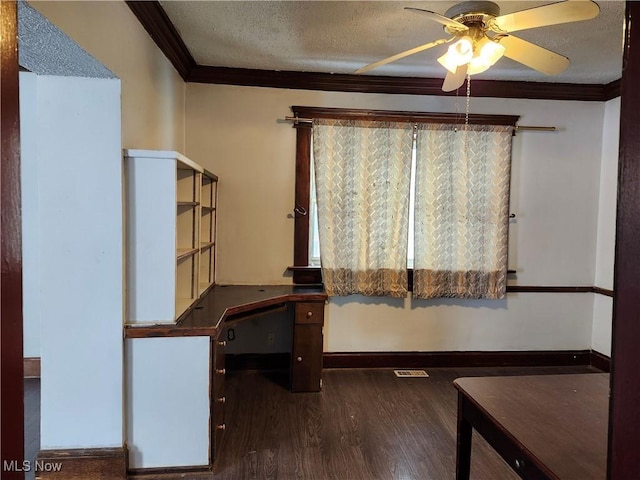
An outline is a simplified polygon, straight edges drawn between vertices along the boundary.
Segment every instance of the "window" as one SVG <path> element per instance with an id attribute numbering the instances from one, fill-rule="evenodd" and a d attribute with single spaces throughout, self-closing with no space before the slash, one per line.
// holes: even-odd
<path id="1" fill-rule="evenodd" d="M 311 145 L 310 156 L 310 206 L 309 210 L 310 214 L 310 225 L 309 236 L 310 240 L 309 257 L 309 266 L 320 267 L 320 247 L 319 236 L 318 215 L 314 168 L 313 157 L 313 145 Z"/>
<path id="2" fill-rule="evenodd" d="M 319 265 L 320 265 L 317 220 L 317 211 L 315 207 L 315 193 L 312 187 L 312 129 L 310 119 L 317 118 L 342 119 L 361 119 L 385 121 L 420 123 L 437 123 L 460 124 L 464 123 L 464 118 L 456 114 L 359 110 L 337 109 L 293 106 L 292 109 L 296 117 L 301 120 L 294 125 L 297 131 L 296 160 L 296 175 L 294 265 L 289 269 L 293 271 L 294 283 L 301 284 L 317 284 L 322 282 Z M 506 125 L 515 126 L 518 116 L 480 115 L 470 114 L 468 123 L 478 125 Z M 413 225 L 411 223 L 409 237 L 409 287 L 411 290 L 412 276 Z M 414 197 L 413 193 L 415 182 L 415 141 L 411 178 L 412 192 L 410 203 L 413 211 Z"/>
<path id="3" fill-rule="evenodd" d="M 309 254 L 309 260 L 308 265 L 312 267 L 320 267 L 320 244 L 319 239 L 318 216 L 316 199 L 315 180 L 313 157 L 313 150 L 311 147 L 310 160 L 310 209 L 309 207 L 310 222 L 309 239 L 310 237 Z M 415 194 L 416 158 L 416 152 L 415 137 L 412 151 L 411 174 L 411 185 L 409 207 L 408 255 L 407 266 L 409 269 L 413 268 L 414 252 L 414 216 Z"/>

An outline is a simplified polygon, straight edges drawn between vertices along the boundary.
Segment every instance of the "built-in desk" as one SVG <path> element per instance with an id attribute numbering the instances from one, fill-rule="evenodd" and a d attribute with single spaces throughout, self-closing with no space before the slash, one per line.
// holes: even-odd
<path id="1" fill-rule="evenodd" d="M 322 328 L 324 321 L 324 306 L 327 296 L 321 287 L 280 286 L 214 286 L 188 311 L 179 319 L 176 325 L 163 325 L 125 326 L 125 338 L 208 336 L 217 339 L 216 347 L 224 347 L 224 338 L 220 334 L 230 325 L 265 314 L 292 309 L 294 313 L 292 326 L 293 330 L 293 340 L 291 360 L 291 391 L 318 391 L 320 387 L 320 377 L 322 361 Z"/>
<path id="2" fill-rule="evenodd" d="M 609 383 L 609 374 L 579 374 L 575 375 L 556 375 L 466 378 L 457 379 L 454 384 L 458 391 L 458 401 L 457 480 L 469 480 L 472 430 L 479 432 L 521 478 L 531 480 L 606 480 Z"/>
<path id="3" fill-rule="evenodd" d="M 216 449 L 227 426 L 224 421 L 225 393 L 225 361 L 226 329 L 238 323 L 257 316 L 282 311 L 291 312 L 291 326 L 293 333 L 290 368 L 291 392 L 312 392 L 321 390 L 324 308 L 327 296 L 321 287 L 279 286 L 214 286 L 189 310 L 179 318 L 176 325 L 161 324 L 125 327 L 127 366 L 127 408 L 128 412 L 127 439 L 131 454 L 129 460 L 133 470 L 174 466 L 210 466 L 215 459 Z M 199 437 L 196 446 L 186 445 L 171 433 L 173 425 L 192 425 L 186 441 Z M 172 387 L 168 383 L 182 383 L 183 392 L 166 391 Z M 179 396 L 184 397 L 184 408 L 179 410 L 172 405 L 181 405 Z M 165 445 L 175 442 L 173 452 L 167 452 Z M 171 396 L 175 393 L 178 399 L 171 404 Z M 158 432 L 145 437 L 151 428 Z M 206 440 L 208 452 L 201 449 Z M 204 399 L 208 404 L 208 411 L 204 411 Z M 202 431 L 204 422 L 209 432 Z M 157 424 L 167 422 L 165 427 Z M 173 453 L 175 460 L 169 460 Z"/>

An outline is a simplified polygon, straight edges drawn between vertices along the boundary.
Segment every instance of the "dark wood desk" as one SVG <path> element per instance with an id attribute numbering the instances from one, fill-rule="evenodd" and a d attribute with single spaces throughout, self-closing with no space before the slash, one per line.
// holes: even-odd
<path id="1" fill-rule="evenodd" d="M 292 315 L 293 340 L 290 367 L 290 387 L 292 392 L 318 392 L 321 386 L 323 343 L 324 303 L 327 297 L 322 288 L 293 286 L 262 286 L 215 286 L 205 293 L 197 303 L 179 319 L 176 325 L 146 325 L 125 327 L 125 338 L 130 339 L 161 337 L 180 337 L 191 336 L 210 337 L 209 396 L 211 427 L 209 438 L 210 446 L 210 465 L 215 459 L 217 450 L 226 427 L 224 413 L 226 400 L 225 391 L 225 363 L 226 329 L 242 321 L 270 313 L 290 311 Z"/>
<path id="2" fill-rule="evenodd" d="M 208 291 L 188 310 L 178 320 L 175 325 L 160 324 L 156 325 L 126 325 L 125 330 L 125 338 L 138 338 L 184 336 L 215 336 L 224 325 L 234 321 L 242 320 L 251 315 L 266 313 L 290 303 L 311 302 L 324 302 L 328 298 L 322 287 L 312 286 L 262 285 L 236 285 L 230 286 L 218 285 L 213 287 Z"/>
<path id="3" fill-rule="evenodd" d="M 470 472 L 472 428 L 482 435 L 487 441 L 518 474 L 522 479 L 585 480 L 606 480 L 609 384 L 609 374 L 580 374 L 532 376 L 460 378 L 453 382 L 458 391 L 458 426 L 456 480 L 468 480 Z"/>
<path id="4" fill-rule="evenodd" d="M 291 309 L 293 313 L 292 327 L 293 333 L 293 342 L 291 356 L 291 391 L 319 391 L 322 365 L 322 331 L 324 320 L 324 306 L 327 296 L 321 287 L 259 285 L 257 286 L 214 286 L 179 319 L 176 325 L 168 325 L 164 324 L 135 326 L 125 326 L 125 338 L 177 337 L 192 336 L 209 336 L 212 340 L 212 349 L 219 364 L 212 369 L 222 375 L 223 368 L 226 328 L 236 323 L 262 315 Z"/>

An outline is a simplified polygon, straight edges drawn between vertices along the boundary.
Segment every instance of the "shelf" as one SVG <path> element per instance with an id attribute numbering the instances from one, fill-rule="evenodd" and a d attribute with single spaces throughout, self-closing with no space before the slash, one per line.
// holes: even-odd
<path id="1" fill-rule="evenodd" d="M 179 317 L 194 303 L 195 299 L 181 298 L 176 298 L 176 306 L 175 315 L 177 319 Z"/>
<path id="2" fill-rule="evenodd" d="M 199 286 L 199 295 L 202 295 L 209 287 L 213 285 L 213 283 L 200 283 Z"/>
<path id="3" fill-rule="evenodd" d="M 202 177 L 208 181 L 214 183 L 218 181 L 218 177 L 207 169 L 203 169 L 204 176 Z"/>
<path id="4" fill-rule="evenodd" d="M 200 245 L 200 250 L 201 252 L 206 250 L 209 249 L 215 245 L 215 243 L 213 242 L 202 242 Z"/>
<path id="5" fill-rule="evenodd" d="M 202 167 L 176 152 L 127 150 L 125 155 L 126 206 L 129 225 L 137 234 L 127 237 L 127 281 L 129 289 L 126 308 L 129 323 L 149 323 L 149 319 L 164 323 L 175 322 L 190 309 L 199 297 L 200 287 L 212 283 L 215 278 L 215 232 L 217 192 L 217 178 L 209 172 L 204 173 Z"/>
<path id="6" fill-rule="evenodd" d="M 178 261 L 183 259 L 194 255 L 199 252 L 199 248 L 178 248 L 176 257 Z"/>
<path id="7" fill-rule="evenodd" d="M 178 169 L 176 172 L 176 199 L 178 203 L 183 202 L 198 202 L 199 198 L 198 194 L 201 188 L 200 175 L 196 171 L 188 169 Z"/>

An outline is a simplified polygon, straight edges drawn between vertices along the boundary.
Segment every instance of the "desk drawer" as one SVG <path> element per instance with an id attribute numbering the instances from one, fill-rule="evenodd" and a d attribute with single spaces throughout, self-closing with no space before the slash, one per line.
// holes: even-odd
<path id="1" fill-rule="evenodd" d="M 212 341 L 213 355 L 212 389 L 211 402 L 211 435 L 210 439 L 211 445 L 211 460 L 215 461 L 226 427 L 225 420 L 225 408 L 226 404 L 225 385 L 226 372 L 225 367 L 226 339 L 226 329 L 224 329 L 217 338 Z"/>
<path id="2" fill-rule="evenodd" d="M 226 373 L 225 363 L 226 345 L 226 332 L 223 332 L 215 341 L 214 346 L 215 350 L 214 357 L 214 369 L 213 376 L 214 390 L 216 398 L 220 395 L 224 395 L 224 389 Z"/>
<path id="3" fill-rule="evenodd" d="M 320 391 L 321 385 L 322 362 L 323 342 L 322 325 L 318 324 L 295 325 L 292 353 L 291 370 L 291 390 L 294 392 L 315 392 Z"/>
<path id="4" fill-rule="evenodd" d="M 213 447 L 212 458 L 215 459 L 219 450 L 222 439 L 226 430 L 225 415 L 225 409 L 226 397 L 222 395 L 215 398 L 214 413 L 213 417 L 214 423 L 212 435 L 212 439 L 214 443 Z"/>
<path id="5" fill-rule="evenodd" d="M 324 321 L 324 302 L 310 302 L 306 303 L 295 303 L 295 324 L 318 324 L 322 325 Z"/>

